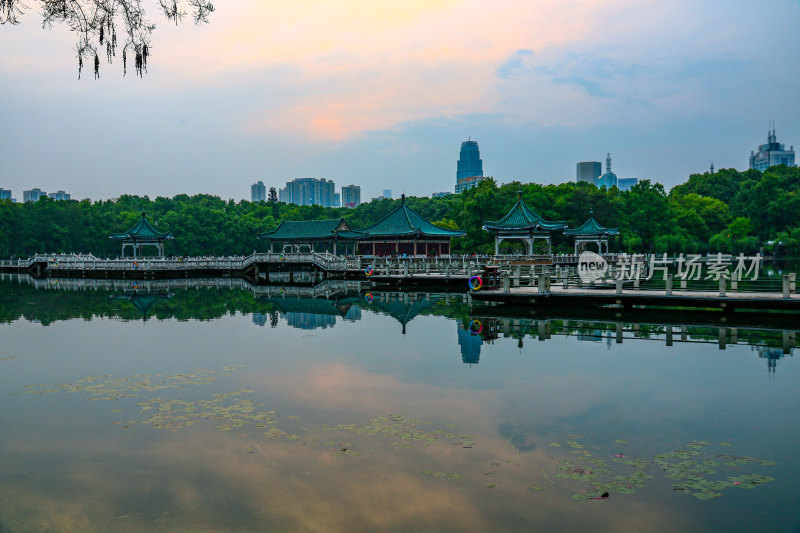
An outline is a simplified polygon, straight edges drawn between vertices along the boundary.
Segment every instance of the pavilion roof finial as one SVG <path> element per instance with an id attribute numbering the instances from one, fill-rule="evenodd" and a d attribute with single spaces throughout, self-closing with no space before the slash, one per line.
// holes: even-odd
<path id="1" fill-rule="evenodd" d="M 517 194 L 518 200 L 519 201 L 521 201 L 522 197 L 522 190 L 518 190 Z"/>

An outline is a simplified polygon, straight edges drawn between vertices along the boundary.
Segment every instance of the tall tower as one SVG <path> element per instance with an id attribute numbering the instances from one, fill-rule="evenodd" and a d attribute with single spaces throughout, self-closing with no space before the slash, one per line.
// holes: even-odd
<path id="1" fill-rule="evenodd" d="M 457 163 L 457 173 L 456 194 L 475 186 L 481 179 L 471 180 L 467 178 L 483 178 L 482 160 L 480 158 L 478 142 L 469 140 L 461 143 L 460 157 Z"/>
<path id="2" fill-rule="evenodd" d="M 617 177 L 611 170 L 611 158 L 609 152 L 606 159 L 606 172 L 602 176 L 598 178 L 597 183 L 597 187 L 603 187 L 610 188 L 618 185 L 617 181 L 618 181 Z"/>

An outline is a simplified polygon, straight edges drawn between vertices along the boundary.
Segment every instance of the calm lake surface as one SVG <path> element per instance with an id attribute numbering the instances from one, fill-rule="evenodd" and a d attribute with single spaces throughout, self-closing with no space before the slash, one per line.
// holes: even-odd
<path id="1" fill-rule="evenodd" d="M 796 532 L 800 529 L 799 366 L 793 355 L 798 326 L 724 328 L 697 322 L 684 330 L 673 322 L 670 343 L 664 326 L 652 320 L 617 325 L 613 310 L 604 317 L 533 317 L 490 307 L 472 307 L 463 294 L 401 294 L 336 287 L 314 294 L 273 287 L 269 295 L 255 293 L 238 282 L 217 289 L 187 282 L 166 287 L 51 280 L 7 277 L 0 282 L 0 465 L 0 531 L 348 531 L 499 531 Z"/>

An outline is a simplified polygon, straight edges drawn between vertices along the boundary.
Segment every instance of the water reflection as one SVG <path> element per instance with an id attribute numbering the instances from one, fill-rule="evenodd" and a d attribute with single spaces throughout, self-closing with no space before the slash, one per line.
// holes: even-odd
<path id="1" fill-rule="evenodd" d="M 457 355 L 465 365 L 474 366 L 480 364 L 482 347 L 504 338 L 515 342 L 520 352 L 529 340 L 541 342 L 558 337 L 572 337 L 581 342 L 605 343 L 608 349 L 629 340 L 657 342 L 669 348 L 677 344 L 716 344 L 722 351 L 730 345 L 747 344 L 759 358 L 766 360 L 768 373 L 775 374 L 778 360 L 793 355 L 796 348 L 798 328 L 795 315 L 748 313 L 725 316 L 715 312 L 662 310 L 639 310 L 624 312 L 620 310 L 582 309 L 515 308 L 495 305 L 472 307 L 468 294 L 378 291 L 354 281 L 327 281 L 315 286 L 254 286 L 240 279 L 199 279 L 142 281 L 63 279 L 36 279 L 29 276 L 3 275 L 5 289 L 0 296 L 3 311 L 0 320 L 7 322 L 22 317 L 48 325 L 54 320 L 109 316 L 146 321 L 154 316 L 159 320 L 170 318 L 208 320 L 238 313 L 249 314 L 255 326 L 276 328 L 282 319 L 289 327 L 305 330 L 334 328 L 338 321 L 359 322 L 367 314 L 389 316 L 399 323 L 401 334 L 408 334 L 408 325 L 420 315 L 440 316 L 456 321 Z"/>
<path id="2" fill-rule="evenodd" d="M 0 524 L 2 530 L 105 531 L 488 531 L 795 531 L 798 427 L 789 423 L 800 404 L 792 355 L 798 326 L 781 319 L 678 313 L 625 313 L 472 306 L 465 294 L 398 293 L 341 284 L 303 288 L 252 288 L 236 280 L 203 280 L 146 286 L 77 283 L 39 286 L 22 281 L 0 283 L 0 394 L 6 401 L 0 428 Z M 317 325 L 329 321 L 315 336 L 293 328 L 298 324 Z M 762 367 L 781 368 L 781 379 L 763 380 Z"/>

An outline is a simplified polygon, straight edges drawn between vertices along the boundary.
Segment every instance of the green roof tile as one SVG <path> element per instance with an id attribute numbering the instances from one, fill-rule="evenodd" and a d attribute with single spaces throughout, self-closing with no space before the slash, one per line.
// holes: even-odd
<path id="1" fill-rule="evenodd" d="M 401 205 L 388 214 L 384 218 L 372 225 L 359 231 L 369 237 L 392 237 L 411 236 L 460 237 L 465 235 L 465 231 L 456 231 L 440 228 L 430 223 L 406 205 L 404 195 Z"/>
<path id="2" fill-rule="evenodd" d="M 283 221 L 274 231 L 259 233 L 258 237 L 262 239 L 285 241 L 294 240 L 310 240 L 331 239 L 335 237 L 341 239 L 349 239 L 356 240 L 364 237 L 362 234 L 351 230 L 344 219 L 330 219 L 326 220 L 298 221 Z"/>
<path id="3" fill-rule="evenodd" d="M 169 233 L 157 231 L 146 219 L 146 215 L 143 211 L 141 220 L 137 224 L 127 231 L 122 233 L 111 233 L 109 237 L 113 239 L 130 240 L 156 240 L 171 239 L 174 237 Z"/>
<path id="4" fill-rule="evenodd" d="M 552 230 L 564 229 L 566 225 L 564 221 L 551 221 L 545 220 L 526 206 L 520 195 L 517 202 L 507 214 L 501 220 L 495 221 L 486 221 L 482 229 L 489 230 L 543 230 L 547 231 Z"/>
<path id="5" fill-rule="evenodd" d="M 577 236 L 610 236 L 619 235 L 619 230 L 615 228 L 608 228 L 601 226 L 591 215 L 594 213 L 590 213 L 589 219 L 579 227 L 574 229 L 565 229 L 563 233 L 566 235 Z"/>

